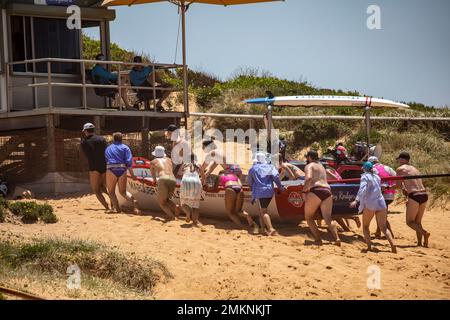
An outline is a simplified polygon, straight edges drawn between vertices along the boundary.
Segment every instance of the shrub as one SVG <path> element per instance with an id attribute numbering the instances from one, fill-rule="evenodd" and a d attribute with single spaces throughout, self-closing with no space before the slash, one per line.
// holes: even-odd
<path id="1" fill-rule="evenodd" d="M 22 216 L 22 221 L 25 223 L 33 223 L 37 222 L 40 218 L 43 222 L 48 223 L 57 223 L 57 218 L 53 211 L 53 209 L 49 204 L 40 205 L 33 201 L 31 202 L 23 202 L 17 201 L 19 202 L 15 202 L 9 203 L 8 207 L 13 214 L 17 216 Z"/>
<path id="2" fill-rule="evenodd" d="M 42 204 L 44 205 L 38 205 L 38 210 L 40 219 L 45 223 L 56 223 L 58 220 L 56 216 L 53 211 L 53 207 L 52 206 L 47 204 Z"/>

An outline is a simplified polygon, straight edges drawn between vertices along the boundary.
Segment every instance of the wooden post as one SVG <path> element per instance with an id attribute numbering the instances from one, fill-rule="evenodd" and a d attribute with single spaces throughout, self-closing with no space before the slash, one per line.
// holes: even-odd
<path id="1" fill-rule="evenodd" d="M 148 117 L 143 117 L 142 120 L 141 139 L 141 148 L 140 152 L 141 156 L 145 158 L 149 158 L 149 147 L 150 149 L 149 140 L 149 121 Z"/>
<path id="2" fill-rule="evenodd" d="M 48 161 L 47 159 L 48 167 L 48 172 L 56 172 L 56 156 L 55 135 L 55 131 L 54 118 L 53 114 L 48 114 L 46 118 L 47 140 Z"/>
<path id="3" fill-rule="evenodd" d="M 99 116 L 94 116 L 94 122 L 95 130 L 95 134 L 100 135 L 102 130 L 100 129 L 102 128 L 101 117 Z"/>

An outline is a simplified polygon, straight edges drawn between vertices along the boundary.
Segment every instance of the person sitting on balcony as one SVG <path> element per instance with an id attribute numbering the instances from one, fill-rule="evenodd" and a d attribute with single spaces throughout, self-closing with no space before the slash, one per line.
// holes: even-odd
<path id="1" fill-rule="evenodd" d="M 91 77 L 94 84 L 109 85 L 116 85 L 118 82 L 118 74 L 115 72 L 111 72 L 106 69 L 104 64 L 97 63 L 91 70 Z M 115 98 L 115 94 L 119 91 L 115 88 L 95 88 L 96 94 L 103 96 L 109 96 L 111 93 Z M 124 103 L 126 108 L 129 109 L 130 107 L 127 96 L 126 88 L 122 88 L 122 99 Z M 101 53 L 96 56 L 96 60 L 101 61 L 105 61 L 105 56 Z"/>
<path id="2" fill-rule="evenodd" d="M 155 71 L 153 66 L 135 65 L 130 72 L 129 76 L 131 85 L 138 87 L 160 87 L 155 90 L 151 89 L 135 89 L 139 102 L 134 105 L 135 108 L 138 108 L 138 103 L 145 102 L 146 108 L 150 109 L 148 103 L 149 100 L 159 99 L 156 105 L 156 110 L 162 112 L 166 111 L 162 107 L 162 102 L 172 93 L 168 90 L 164 90 L 158 89 L 165 87 L 157 73 L 154 74 L 154 83 L 152 73 Z M 142 56 L 135 56 L 133 60 L 136 63 L 142 63 Z"/>

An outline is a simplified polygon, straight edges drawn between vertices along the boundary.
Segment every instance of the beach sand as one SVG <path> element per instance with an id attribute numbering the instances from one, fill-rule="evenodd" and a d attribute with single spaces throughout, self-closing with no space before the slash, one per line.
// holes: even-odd
<path id="1" fill-rule="evenodd" d="M 227 221 L 204 219 L 205 232 L 191 227 L 183 221 L 163 222 L 162 214 L 158 213 L 136 216 L 125 214 L 106 214 L 93 195 L 47 200 L 53 206 L 60 222 L 51 225 L 37 224 L 31 225 L 0 223 L 0 239 L 13 238 L 35 238 L 64 237 L 94 240 L 113 246 L 126 253 L 151 257 L 165 263 L 175 278 L 157 285 L 154 295 L 155 299 L 450 299 L 450 211 L 437 207 L 427 212 L 424 219 L 424 227 L 431 232 L 430 248 L 415 247 L 415 233 L 405 225 L 404 204 L 393 205 L 389 217 L 395 233 L 399 254 L 392 254 L 386 240 L 374 240 L 378 253 L 361 253 L 365 247 L 361 231 L 352 222 L 353 232 L 342 233 L 343 246 L 339 248 L 330 244 L 326 235 L 325 245 L 319 247 L 311 245 L 311 239 L 305 223 L 301 227 L 285 224 L 277 225 L 280 237 L 251 236 L 247 231 L 233 229 L 232 224 Z M 368 266 L 379 266 L 381 274 L 381 290 L 371 290 L 367 288 Z M 59 295 L 49 290 L 39 293 L 39 288 L 28 285 L 28 291 L 51 298 L 66 298 L 64 294 Z"/>

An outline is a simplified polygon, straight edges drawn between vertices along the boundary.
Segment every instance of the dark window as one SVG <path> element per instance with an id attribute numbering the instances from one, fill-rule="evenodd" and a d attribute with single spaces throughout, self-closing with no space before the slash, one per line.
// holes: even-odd
<path id="1" fill-rule="evenodd" d="M 12 47 L 13 61 L 20 61 L 28 59 L 32 59 L 31 19 L 30 17 L 12 16 L 11 21 Z M 14 65 L 13 70 L 17 72 L 29 72 L 33 71 L 32 64 Z"/>
<path id="2" fill-rule="evenodd" d="M 65 19 L 40 18 L 16 16 L 11 16 L 12 47 L 13 60 L 18 61 L 35 58 L 35 59 L 44 58 L 59 58 L 80 59 L 80 34 L 79 30 L 67 28 Z M 78 63 L 51 62 L 51 68 L 53 73 L 71 74 L 79 74 L 80 67 Z M 28 65 L 16 65 L 12 70 L 22 72 L 29 72 L 33 71 L 31 63 Z M 36 72 L 43 73 L 47 73 L 47 62 L 42 63 L 36 63 Z M 33 39 L 34 41 L 34 58 L 32 44 Z M 33 38 L 31 29 L 33 31 L 34 40 Z"/>
<path id="3" fill-rule="evenodd" d="M 79 30 L 73 29 L 68 29 L 66 25 L 66 20 L 60 19 L 34 18 L 34 29 L 35 57 L 36 59 L 49 57 L 54 58 L 80 59 L 80 49 Z M 73 74 L 79 74 L 79 63 L 52 63 L 52 72 L 56 73 Z M 37 72 L 47 72 L 47 67 L 46 63 L 41 63 L 37 65 Z"/>

